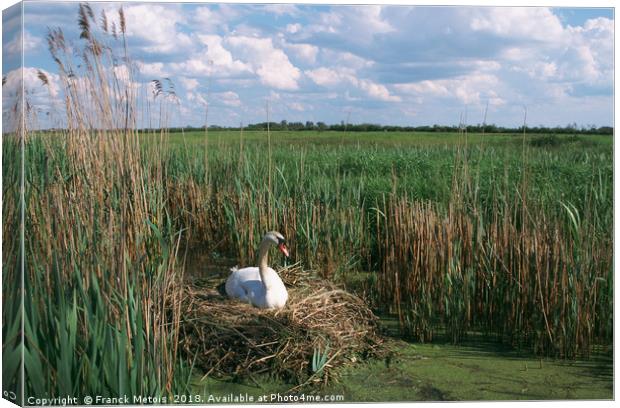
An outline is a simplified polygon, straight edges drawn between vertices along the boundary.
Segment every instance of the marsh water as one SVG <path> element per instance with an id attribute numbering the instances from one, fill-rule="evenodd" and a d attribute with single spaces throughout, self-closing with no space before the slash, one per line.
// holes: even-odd
<path id="1" fill-rule="evenodd" d="M 394 357 L 388 360 L 366 360 L 341 370 L 337 381 L 325 386 L 312 386 L 300 391 L 306 395 L 328 395 L 338 402 L 518 400 L 613 400 L 613 349 L 609 347 L 597 349 L 589 359 L 567 360 L 544 358 L 491 341 L 479 335 L 471 334 L 458 346 L 441 339 L 425 344 L 400 338 L 397 319 L 380 313 L 380 320 L 387 343 L 394 352 Z M 240 402 L 263 402 L 262 398 L 267 397 L 267 402 L 278 402 L 278 398 L 290 398 L 289 390 L 295 385 L 266 376 L 257 376 L 251 379 L 224 380 L 213 378 L 202 378 L 202 373 L 195 373 L 195 391 L 201 394 L 204 401 L 217 402 L 232 402 L 237 397 L 246 398 Z M 237 260 L 208 252 L 188 251 L 186 258 L 185 278 L 197 284 L 216 286 L 225 280 L 231 267 L 237 265 Z M 297 390 L 295 396 L 302 395 Z"/>

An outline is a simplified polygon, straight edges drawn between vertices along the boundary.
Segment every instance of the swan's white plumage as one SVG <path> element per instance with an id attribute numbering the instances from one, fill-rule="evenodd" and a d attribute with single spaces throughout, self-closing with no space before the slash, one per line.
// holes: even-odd
<path id="1" fill-rule="evenodd" d="M 226 282 L 225 289 L 229 297 L 238 299 L 249 303 L 258 308 L 283 308 L 288 298 L 288 294 L 285 286 L 276 272 L 271 268 L 267 268 L 266 272 L 269 276 L 269 289 L 266 290 L 261 279 L 258 267 L 248 267 L 240 269 L 232 268 L 231 273 Z"/>
<path id="2" fill-rule="evenodd" d="M 274 308 L 278 309 L 284 307 L 288 299 L 288 294 L 285 286 L 276 271 L 267 266 L 267 255 L 269 248 L 273 245 L 277 245 L 281 252 L 288 256 L 288 250 L 286 249 L 284 237 L 276 231 L 266 233 L 259 247 L 259 267 L 247 267 L 242 269 L 232 268 L 231 273 L 226 282 L 225 289 L 228 296 L 251 304 L 256 307 L 269 309 Z"/>

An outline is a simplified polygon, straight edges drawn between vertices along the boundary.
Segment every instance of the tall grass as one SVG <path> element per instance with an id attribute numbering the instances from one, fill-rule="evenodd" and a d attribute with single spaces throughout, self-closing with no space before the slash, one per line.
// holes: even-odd
<path id="1" fill-rule="evenodd" d="M 47 39 L 51 54 L 58 68 L 67 128 L 57 135 L 39 135 L 33 131 L 25 133 L 25 208 L 24 333 L 25 395 L 39 398 L 66 395 L 82 398 L 87 395 L 116 397 L 120 395 L 162 397 L 187 391 L 190 369 L 178 352 L 182 270 L 176 262 L 182 231 L 175 229 L 165 206 L 168 198 L 166 168 L 160 160 L 161 143 L 154 143 L 144 150 L 134 129 L 138 106 L 125 39 L 126 26 L 122 7 L 116 16 L 118 24 L 110 26 L 106 15 L 96 16 L 88 5 L 79 5 L 80 42 L 78 50 L 68 44 L 61 29 L 51 29 Z M 6 257 L 2 264 L 15 264 L 21 250 L 13 238 L 19 235 L 19 225 L 10 222 L 3 230 Z M 9 280 L 3 289 L 4 304 L 14 309 L 19 292 L 13 290 L 18 284 L 18 268 L 10 268 Z M 21 335 L 19 326 L 2 327 L 5 350 Z M 11 193 L 3 208 L 3 214 L 13 220 L 18 206 Z M 14 160 L 18 156 L 18 149 L 5 138 L 4 153 Z M 13 377 L 19 373 L 4 363 L 3 372 Z M 44 86 L 49 83 L 44 74 L 39 74 Z M 4 181 L 17 179 L 10 171 Z"/>
<path id="2" fill-rule="evenodd" d="M 12 402 L 22 404 L 23 400 L 21 393 L 23 383 L 21 374 L 23 339 L 21 335 L 23 322 L 22 315 L 24 294 L 21 275 L 22 265 L 21 251 L 22 237 L 21 232 L 22 228 L 21 199 L 22 162 L 21 157 L 21 140 L 16 136 L 22 133 L 21 129 L 13 128 L 14 133 L 7 135 L 3 138 L 2 182 L 3 186 L 2 198 L 2 217 L 3 221 L 2 236 L 3 248 L 2 255 L 2 279 L 3 283 L 2 300 L 2 334 L 3 356 L 2 366 L 3 384 L 3 390 L 9 394 L 9 398 L 15 397 Z"/>
<path id="3" fill-rule="evenodd" d="M 557 356 L 587 355 L 593 343 L 610 343 L 612 330 L 611 319 L 613 277 L 611 271 L 611 152 L 602 146 L 583 151 L 570 147 L 560 151 L 537 147 L 528 152 L 527 182 L 523 182 L 523 140 L 503 146 L 462 147 L 392 147 L 366 144 L 358 147 L 309 146 L 281 143 L 273 148 L 272 188 L 268 187 L 269 163 L 264 154 L 265 143 L 244 141 L 243 153 L 233 144 L 214 147 L 209 165 L 212 177 L 205 186 L 197 184 L 203 170 L 193 165 L 177 166 L 175 202 L 194 202 L 178 221 L 192 231 L 191 241 L 246 263 L 253 262 L 255 243 L 266 228 L 277 227 L 289 238 L 296 257 L 325 276 L 346 281 L 359 271 L 372 271 L 367 297 L 379 308 L 399 315 L 403 334 L 426 342 L 444 332 L 456 343 L 474 329 L 514 345 Z M 198 161 L 194 157 L 171 151 L 168 160 Z M 188 179 L 190 168 L 198 173 Z"/>

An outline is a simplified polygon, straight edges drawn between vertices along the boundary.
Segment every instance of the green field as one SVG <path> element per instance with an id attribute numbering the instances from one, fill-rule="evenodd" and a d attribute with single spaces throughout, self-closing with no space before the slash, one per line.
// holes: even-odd
<path id="1" fill-rule="evenodd" d="M 501 134 L 496 133 L 488 134 L 476 133 L 462 134 L 458 132 L 376 132 L 346 131 L 342 132 L 332 131 L 273 131 L 269 133 L 273 144 L 302 145 L 328 145 L 332 146 L 345 145 L 357 145 L 410 146 L 431 146 L 480 145 L 503 146 L 507 144 L 521 145 L 523 140 L 523 134 Z M 525 134 L 526 141 L 535 145 L 540 145 L 552 147 L 557 146 L 589 147 L 595 145 L 610 146 L 613 139 L 610 135 L 561 135 Z M 250 142 L 267 142 L 267 131 L 213 130 L 209 129 L 206 136 L 210 144 L 218 146 L 225 144 L 238 144 L 241 139 Z M 203 144 L 205 140 L 205 131 L 178 132 L 170 133 L 170 141 L 175 144 Z"/>

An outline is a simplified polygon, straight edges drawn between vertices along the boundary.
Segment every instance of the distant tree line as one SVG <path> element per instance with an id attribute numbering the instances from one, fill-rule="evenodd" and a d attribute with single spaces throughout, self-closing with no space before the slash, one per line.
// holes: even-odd
<path id="1" fill-rule="evenodd" d="M 491 124 L 484 125 L 480 124 L 474 125 L 468 125 L 464 127 L 439 125 L 407 126 L 382 125 L 369 123 L 349 124 L 342 122 L 338 124 L 327 124 L 323 122 L 290 122 L 283 120 L 279 122 L 269 122 L 269 129 L 273 131 L 334 131 L 367 132 L 371 131 L 394 132 L 458 132 L 463 130 L 474 133 L 516 133 L 523 132 L 523 127 L 504 127 Z M 608 126 L 597 127 L 593 125 L 579 126 L 574 123 L 562 127 L 526 126 L 525 133 L 548 134 L 594 134 L 613 135 L 613 128 Z M 244 126 L 244 130 L 267 130 L 267 121 Z M 200 127 L 187 126 L 183 128 L 177 127 L 169 128 L 169 132 L 193 131 L 204 130 L 204 126 Z M 227 127 L 211 125 L 209 130 L 239 130 L 239 127 Z"/>

